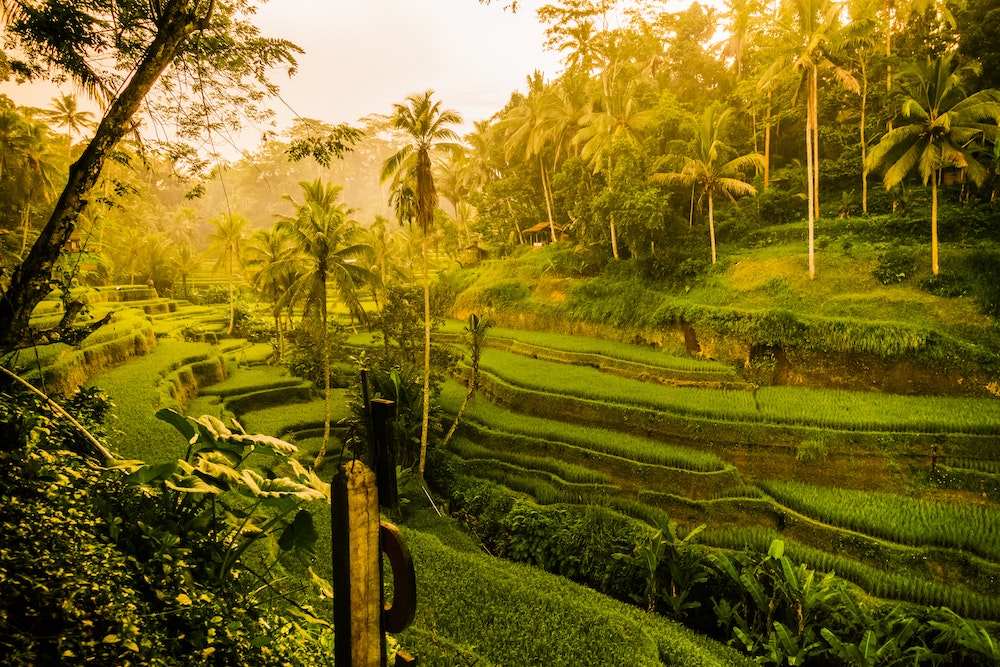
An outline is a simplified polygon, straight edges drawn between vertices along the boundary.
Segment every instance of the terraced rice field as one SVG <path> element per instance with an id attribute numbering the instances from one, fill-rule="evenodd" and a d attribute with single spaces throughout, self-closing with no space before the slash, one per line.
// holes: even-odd
<path id="1" fill-rule="evenodd" d="M 996 545 L 1000 460 L 1000 402 L 994 400 L 904 396 L 785 387 L 741 387 L 721 369 L 689 360 L 684 383 L 663 380 L 680 365 L 660 363 L 648 349 L 502 330 L 481 357 L 482 388 L 449 449 L 463 461 L 463 473 L 502 484 L 541 503 L 600 504 L 642 518 L 663 513 L 691 527 L 706 523 L 705 541 L 718 547 L 766 549 L 772 538 L 781 537 L 800 561 L 827 572 L 833 570 L 877 596 L 950 607 L 975 618 L 1000 619 L 1000 550 Z M 465 389 L 457 382 L 445 387 L 441 398 L 447 410 L 457 410 Z M 656 369 L 651 373 L 624 372 L 615 359 Z M 974 474 L 982 490 L 979 494 L 957 484 Z M 705 372 L 704 382 L 690 382 L 690 374 Z"/>

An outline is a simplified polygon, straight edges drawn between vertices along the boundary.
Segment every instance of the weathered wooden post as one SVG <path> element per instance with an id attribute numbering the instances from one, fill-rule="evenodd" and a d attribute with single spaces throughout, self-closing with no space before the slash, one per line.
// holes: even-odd
<path id="1" fill-rule="evenodd" d="M 380 525 L 377 488 L 374 472 L 358 460 L 353 460 L 342 465 L 331 485 L 331 509 L 332 513 L 335 656 L 337 667 L 382 667 L 386 661 L 384 637 L 381 626 L 382 607 L 381 556 L 379 540 Z"/>
<path id="2" fill-rule="evenodd" d="M 368 399 L 367 376 L 362 376 L 362 388 L 369 421 L 374 472 L 356 459 L 341 466 L 331 484 L 335 646 L 335 659 L 338 667 L 383 667 L 386 663 L 385 631 L 397 633 L 408 627 L 414 617 L 416 602 L 415 574 L 411 558 L 399 530 L 391 524 L 380 521 L 379 505 L 394 508 L 398 505 L 391 425 L 394 403 L 390 401 Z M 388 557 L 393 575 L 394 593 L 392 606 L 384 605 L 382 561 L 383 551 Z M 398 651 L 395 662 L 396 667 L 416 665 L 416 660 L 404 651 Z"/>

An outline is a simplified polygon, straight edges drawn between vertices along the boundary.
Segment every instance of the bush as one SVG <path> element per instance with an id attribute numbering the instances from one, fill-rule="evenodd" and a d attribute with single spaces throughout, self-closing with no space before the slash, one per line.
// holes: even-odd
<path id="1" fill-rule="evenodd" d="M 488 308 L 502 309 L 514 306 L 528 299 L 530 291 L 527 285 L 518 281 L 503 281 L 488 286 L 483 289 L 478 300 L 479 304 Z"/>
<path id="2" fill-rule="evenodd" d="M 920 288 L 936 296 L 943 297 L 952 298 L 964 296 L 970 289 L 970 286 L 964 277 L 949 273 L 944 274 L 930 275 L 920 280 L 919 284 Z"/>
<path id="3" fill-rule="evenodd" d="M 79 664 L 210 665 L 307 665 L 332 663 L 333 655 L 311 639 L 316 632 L 330 643 L 329 632 L 311 623 L 294 607 L 266 602 L 255 592 L 261 584 L 251 576 L 236 577 L 232 570 L 213 568 L 215 555 L 229 552 L 226 544 L 213 538 L 211 529 L 196 540 L 177 535 L 177 525 L 159 512 L 175 505 L 150 500 L 150 489 L 127 485 L 125 476 L 75 452 L 76 446 L 66 435 L 66 424 L 33 396 L 8 391 L 0 394 L 0 521 L 5 533 L 0 554 L 0 654 L 6 666 Z M 99 395 L 81 395 L 66 405 L 86 422 L 106 412 Z"/>
<path id="4" fill-rule="evenodd" d="M 878 257 L 878 264 L 872 273 L 877 280 L 885 285 L 899 284 L 913 274 L 915 264 L 914 251 L 904 248 L 897 248 L 889 250 Z"/>

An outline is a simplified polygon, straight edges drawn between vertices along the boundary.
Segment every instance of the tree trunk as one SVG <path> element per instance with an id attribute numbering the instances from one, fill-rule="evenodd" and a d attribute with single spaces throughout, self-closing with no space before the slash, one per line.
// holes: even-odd
<path id="1" fill-rule="evenodd" d="M 818 219 L 820 215 L 819 175 L 820 171 L 819 160 L 818 108 L 818 69 L 814 66 L 811 70 L 812 79 L 810 88 L 810 92 L 812 100 L 811 108 L 812 140 L 813 174 L 814 183 L 813 188 L 813 196 L 814 218 Z"/>
<path id="2" fill-rule="evenodd" d="M 72 233 L 77 219 L 88 203 L 88 195 L 96 183 L 107 157 L 125 134 L 133 129 L 132 119 L 146 95 L 164 70 L 172 62 L 180 45 L 194 32 L 207 26 L 213 7 L 209 6 L 205 16 L 197 17 L 185 3 L 167 2 L 156 35 L 122 92 L 110 105 L 94 136 L 78 160 L 70 168 L 67 182 L 56 204 L 49 220 L 24 260 L 14 271 L 8 288 L 0 297 L 0 350 L 10 350 L 27 344 L 30 317 L 35 307 L 51 291 L 50 282 L 52 268 Z"/>
<path id="3" fill-rule="evenodd" d="M 814 189 L 813 168 L 812 131 L 811 95 L 807 95 L 807 119 L 805 131 L 807 154 L 807 192 L 808 214 L 808 254 L 809 274 L 811 279 L 815 277 L 814 242 L 814 200 L 815 194 Z"/>
<path id="4" fill-rule="evenodd" d="M 617 232 L 614 217 L 614 213 L 613 210 L 610 214 L 610 233 L 614 260 L 620 260 L 617 240 Z"/>
<path id="5" fill-rule="evenodd" d="M 770 160 L 771 138 L 772 99 L 772 92 L 769 88 L 768 93 L 768 99 L 766 112 L 765 129 L 764 162 L 763 186 L 766 190 L 769 186 Z"/>
<path id="6" fill-rule="evenodd" d="M 715 232 L 714 227 L 714 207 L 712 194 L 709 191 L 708 196 L 708 212 L 710 228 L 711 251 L 712 255 L 712 262 L 714 265 L 717 261 Z"/>
<path id="7" fill-rule="evenodd" d="M 862 209 L 864 213 L 868 213 L 868 187 L 867 146 L 866 129 L 865 125 L 866 119 L 867 92 L 868 88 L 867 75 L 867 70 L 864 56 L 861 60 L 862 87 L 861 94 L 860 123 L 860 141 L 862 164 Z"/>
<path id="8" fill-rule="evenodd" d="M 938 208 L 938 171 L 935 169 L 932 173 L 932 203 L 931 238 L 932 250 L 932 271 L 934 275 L 939 275 L 938 237 L 938 228 L 937 224 Z"/>
<path id="9" fill-rule="evenodd" d="M 545 200 L 546 207 L 552 242 L 556 242 L 557 239 L 554 227 L 552 196 L 550 190 L 549 185 L 541 156 L 539 153 L 539 161 L 543 190 L 543 196 Z"/>
<path id="10" fill-rule="evenodd" d="M 418 476 L 423 478 L 425 467 L 429 425 L 429 406 L 430 362 L 431 329 L 429 283 L 427 253 L 427 234 L 425 230 L 422 241 L 424 303 L 424 331 L 425 335 L 424 358 L 423 395 L 420 452 L 418 466 Z"/>

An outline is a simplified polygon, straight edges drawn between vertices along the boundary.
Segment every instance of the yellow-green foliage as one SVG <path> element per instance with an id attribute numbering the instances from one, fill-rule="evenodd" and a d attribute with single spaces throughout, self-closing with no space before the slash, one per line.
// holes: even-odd
<path id="1" fill-rule="evenodd" d="M 862 492 L 811 486 L 795 482 L 771 481 L 762 484 L 763 488 L 779 501 L 795 510 L 824 522 L 877 537 L 908 545 L 930 545 L 970 551 L 994 560 L 1000 560 L 1000 510 L 990 507 L 922 500 L 886 493 Z"/>
<path id="2" fill-rule="evenodd" d="M 167 407 L 183 413 L 192 399 L 197 396 L 202 387 L 216 383 L 225 379 L 227 375 L 226 365 L 222 355 L 214 355 L 206 359 L 191 362 L 169 372 L 159 380 L 158 385 L 160 399 L 158 403 L 159 407 Z"/>
<path id="3" fill-rule="evenodd" d="M 56 360 L 42 368 L 42 378 L 47 389 L 51 392 L 69 394 L 85 383 L 92 376 L 124 363 L 136 357 L 146 355 L 156 344 L 156 339 L 149 322 L 135 311 L 125 310 L 82 342 L 79 348 L 65 348 Z"/>
<path id="4" fill-rule="evenodd" d="M 568 396 L 599 403 L 653 410 L 679 415 L 733 422 L 758 422 L 861 431 L 903 431 L 939 433 L 1000 434 L 1000 403 L 993 399 L 968 399 L 945 397 L 904 396 L 792 387 L 765 387 L 756 391 L 660 386 L 603 373 L 595 369 L 537 360 L 488 348 L 482 355 L 481 372 L 495 376 L 509 385 L 546 394 Z"/>
<path id="5" fill-rule="evenodd" d="M 435 657 L 433 664 L 555 665 L 579 665 L 615 667 L 670 664 L 684 667 L 751 664 L 746 658 L 663 617 L 650 614 L 534 568 L 499 560 L 471 550 L 461 551 L 444 546 L 437 536 L 406 529 L 404 533 L 415 562 L 419 599 L 426 601 L 418 605 L 414 626 L 401 635 L 402 644 L 423 658 Z"/>

